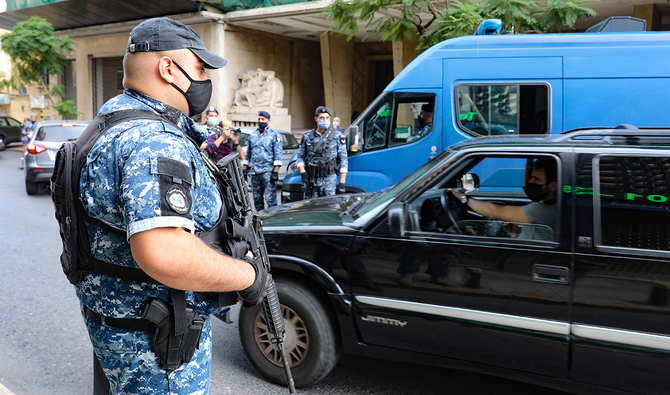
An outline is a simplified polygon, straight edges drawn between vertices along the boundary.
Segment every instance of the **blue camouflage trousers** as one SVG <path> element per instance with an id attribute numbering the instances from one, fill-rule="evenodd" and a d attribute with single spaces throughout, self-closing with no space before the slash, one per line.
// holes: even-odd
<path id="1" fill-rule="evenodd" d="M 263 199 L 267 202 L 267 208 L 272 207 L 277 205 L 277 190 L 276 183 L 270 182 L 270 178 L 273 172 L 268 172 L 264 173 L 251 174 L 251 179 L 252 193 L 255 207 L 257 211 L 265 209 Z"/>
<path id="2" fill-rule="evenodd" d="M 190 362 L 182 365 L 175 371 L 169 372 L 161 367 L 152 348 L 153 338 L 153 332 L 137 331 L 130 331 L 112 327 L 94 322 L 84 315 L 85 321 L 93 347 L 95 353 L 109 382 L 111 394 L 135 395 L 146 394 L 174 395 L 191 394 L 208 395 L 211 366 L 211 325 L 210 316 L 204 316 L 205 320 L 199 344 Z"/>
<path id="3" fill-rule="evenodd" d="M 305 200 L 313 197 L 332 196 L 336 194 L 336 188 L 338 184 L 338 174 L 332 174 L 325 177 L 321 177 L 316 179 L 316 185 L 314 189 L 314 193 L 311 197 L 306 191 L 305 194 Z"/>

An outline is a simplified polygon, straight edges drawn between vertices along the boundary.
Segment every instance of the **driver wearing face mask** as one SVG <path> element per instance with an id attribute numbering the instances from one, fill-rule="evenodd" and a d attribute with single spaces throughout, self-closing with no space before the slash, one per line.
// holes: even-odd
<path id="1" fill-rule="evenodd" d="M 554 160 L 544 158 L 533 161 L 529 158 L 526 168 L 524 191 L 532 203 L 522 206 L 511 206 L 501 205 L 476 199 L 463 194 L 455 190 L 450 190 L 456 199 L 466 204 L 477 213 L 491 219 L 515 223 L 545 225 L 555 230 L 557 211 L 556 203 L 557 189 L 557 168 Z"/>

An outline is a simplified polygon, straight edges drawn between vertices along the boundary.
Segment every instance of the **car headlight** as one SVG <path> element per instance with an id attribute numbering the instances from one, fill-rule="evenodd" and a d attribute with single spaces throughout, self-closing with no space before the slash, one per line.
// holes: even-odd
<path id="1" fill-rule="evenodd" d="M 293 162 L 288 165 L 288 172 L 291 173 L 299 170 L 297 165 L 296 162 Z"/>

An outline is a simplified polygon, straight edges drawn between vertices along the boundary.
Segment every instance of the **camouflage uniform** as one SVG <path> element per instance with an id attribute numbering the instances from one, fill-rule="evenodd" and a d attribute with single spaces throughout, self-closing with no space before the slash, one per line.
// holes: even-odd
<path id="1" fill-rule="evenodd" d="M 320 137 L 316 131 L 317 127 L 312 128 L 304 134 L 297 153 L 297 166 L 306 166 L 305 162 L 309 157 L 312 152 L 312 146 L 316 144 L 321 138 L 327 138 L 329 133 L 333 133 L 334 136 L 330 143 L 330 159 L 338 158 L 339 162 L 339 173 L 346 173 L 348 170 L 348 161 L 346 145 L 346 139 L 340 131 L 333 129 L 328 129 Z M 336 194 L 336 188 L 339 182 L 339 174 L 335 173 L 324 177 L 320 177 L 316 178 L 316 186 L 312 197 L 306 191 L 305 198 L 325 196 L 331 196 Z"/>
<path id="2" fill-rule="evenodd" d="M 267 126 L 265 130 L 262 134 L 258 128 L 251 134 L 247 142 L 246 158 L 242 163 L 248 166 L 251 176 L 252 193 L 256 210 L 259 211 L 264 209 L 263 197 L 269 208 L 277 205 L 276 192 L 276 184 L 269 181 L 274 167 L 282 165 L 283 148 L 281 134 L 273 130 Z"/>
<path id="3" fill-rule="evenodd" d="M 428 134 L 432 128 L 432 122 L 431 122 L 424 125 L 419 129 L 417 130 L 416 134 L 411 137 L 406 141 L 411 142 L 412 142 L 417 140 Z"/>
<path id="4" fill-rule="evenodd" d="M 81 172 L 80 200 L 88 214 L 115 228 L 127 232 L 125 238 L 94 225 L 86 225 L 94 258 L 117 265 L 139 268 L 132 256 L 128 239 L 135 233 L 161 227 L 182 227 L 191 231 L 207 231 L 215 224 L 221 211 L 222 201 L 215 182 L 199 156 L 198 150 L 184 135 L 184 131 L 200 145 L 207 136 L 207 129 L 182 114 L 178 123 L 183 132 L 166 123 L 153 120 L 133 120 L 121 123 L 109 129 L 94 145 Z M 153 333 L 120 329 L 94 322 L 84 315 L 93 348 L 110 383 L 112 393 L 135 394 L 208 394 L 211 359 L 211 322 L 206 316 L 199 346 L 190 362 L 169 373 L 159 365 L 151 347 Z M 128 318 L 141 318 L 141 308 L 152 298 L 160 298 L 169 302 L 169 288 L 163 285 L 142 283 L 94 272 L 83 279 L 76 289 L 83 313 L 84 306 L 105 317 Z M 109 101 L 100 109 L 100 114 L 127 109 L 146 109 L 161 113 L 165 111 L 165 104 L 135 91 L 128 90 Z M 159 174 L 164 170 L 158 163 L 165 163 L 166 158 L 191 174 L 192 184 L 183 178 L 180 185 L 181 195 L 170 203 L 171 189 L 162 190 L 159 185 Z M 197 302 L 192 292 L 186 292 L 187 305 L 192 306 L 199 315 L 224 314 L 227 308 L 222 309 L 214 302 Z"/>

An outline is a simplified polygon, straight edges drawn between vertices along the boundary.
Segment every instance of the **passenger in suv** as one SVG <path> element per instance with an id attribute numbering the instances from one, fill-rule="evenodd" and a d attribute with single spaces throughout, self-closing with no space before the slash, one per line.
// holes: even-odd
<path id="1" fill-rule="evenodd" d="M 539 159 L 534 162 L 528 158 L 524 180 L 524 191 L 532 203 L 523 206 L 503 205 L 476 199 L 470 198 L 465 194 L 453 189 L 449 189 L 457 200 L 467 205 L 477 213 L 491 219 L 517 223 L 525 223 L 545 225 L 554 230 L 557 215 L 556 208 L 557 174 L 555 161 L 551 159 Z M 518 236 L 522 238 L 532 238 L 532 234 L 528 232 Z M 529 227 L 525 229 L 533 229 Z"/>

